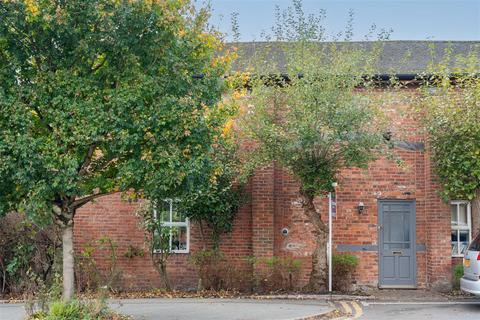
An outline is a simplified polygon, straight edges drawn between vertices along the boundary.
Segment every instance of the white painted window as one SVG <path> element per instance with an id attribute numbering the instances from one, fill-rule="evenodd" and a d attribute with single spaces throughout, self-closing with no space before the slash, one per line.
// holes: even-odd
<path id="1" fill-rule="evenodd" d="M 471 218 L 471 206 L 469 202 L 465 201 L 458 200 L 456 201 L 451 201 L 451 235 L 452 257 L 463 257 L 464 254 L 471 240 L 472 233 Z"/>
<path id="2" fill-rule="evenodd" d="M 190 227 L 189 220 L 184 213 L 177 209 L 179 200 L 171 199 L 167 199 L 160 203 L 154 211 L 155 218 L 160 220 L 163 229 L 164 227 L 168 233 L 168 246 L 170 251 L 176 253 L 189 253 L 190 231 Z"/>

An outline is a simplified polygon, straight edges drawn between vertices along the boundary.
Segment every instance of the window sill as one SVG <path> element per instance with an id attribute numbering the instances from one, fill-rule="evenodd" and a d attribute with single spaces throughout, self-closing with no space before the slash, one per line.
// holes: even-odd
<path id="1" fill-rule="evenodd" d="M 455 258 L 464 258 L 464 255 L 453 255 L 450 257 Z"/>
<path id="2" fill-rule="evenodd" d="M 169 253 L 174 254 L 187 254 L 191 253 L 187 250 L 174 250 L 176 251 L 172 251 Z M 162 252 L 158 251 L 155 251 L 154 254 L 159 254 Z"/>

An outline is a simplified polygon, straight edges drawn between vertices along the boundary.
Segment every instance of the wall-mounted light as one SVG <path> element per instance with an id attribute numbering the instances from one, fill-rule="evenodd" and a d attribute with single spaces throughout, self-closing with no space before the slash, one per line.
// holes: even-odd
<path id="1" fill-rule="evenodd" d="M 357 208 L 359 214 L 362 214 L 364 212 L 365 206 L 363 202 L 359 202 Z"/>

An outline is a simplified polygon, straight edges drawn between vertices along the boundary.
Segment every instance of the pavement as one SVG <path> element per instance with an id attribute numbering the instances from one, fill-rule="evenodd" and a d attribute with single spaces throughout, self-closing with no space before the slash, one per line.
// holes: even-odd
<path id="1" fill-rule="evenodd" d="M 424 302 L 438 302 L 456 300 L 463 300 L 468 299 L 468 296 L 452 296 L 435 291 L 431 290 L 423 289 L 372 289 L 365 292 L 375 300 L 379 302 L 396 302 L 400 301 L 407 302 L 413 302 L 417 301 Z"/>

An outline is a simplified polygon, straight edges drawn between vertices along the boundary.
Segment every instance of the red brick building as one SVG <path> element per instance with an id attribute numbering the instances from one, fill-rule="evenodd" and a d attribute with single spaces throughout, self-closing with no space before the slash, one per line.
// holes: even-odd
<path id="1" fill-rule="evenodd" d="M 380 158 L 370 164 L 368 169 L 351 169 L 341 172 L 336 195 L 336 215 L 333 221 L 333 235 L 334 251 L 353 254 L 359 257 L 359 265 L 353 278 L 357 286 L 407 288 L 427 288 L 448 289 L 451 285 L 452 264 L 457 262 L 468 242 L 477 230 L 471 225 L 477 225 L 479 218 L 472 215 L 469 204 L 459 199 L 451 203 L 444 203 L 437 194 L 438 188 L 430 159 L 426 137 L 419 118 L 409 104 L 390 104 L 385 110 L 389 119 L 395 153 L 403 160 L 402 166 L 387 158 Z M 255 274 L 255 268 L 244 257 L 257 257 L 288 256 L 302 261 L 301 274 L 295 286 L 300 287 L 306 284 L 311 266 L 310 257 L 314 247 L 312 228 L 298 202 L 298 183 L 275 163 L 267 167 L 258 169 L 247 188 L 251 200 L 238 212 L 232 232 L 222 237 L 220 249 L 242 274 Z M 74 234 L 77 253 L 87 243 L 106 235 L 118 244 L 118 266 L 122 271 L 122 285 L 125 290 L 160 286 L 159 275 L 153 267 L 149 256 L 128 258 L 123 255 L 130 247 L 144 247 L 145 237 L 135 213 L 138 204 L 123 201 L 119 194 L 104 197 L 83 207 L 76 215 Z M 197 284 L 196 272 L 188 261 L 190 255 L 203 248 L 199 227 L 174 214 L 170 221 L 185 235 L 179 239 L 174 239 L 171 246 L 178 251 L 170 258 L 169 269 L 172 284 L 179 288 L 195 288 Z M 382 62 L 387 70 L 406 49 L 412 51 L 412 60 L 397 73 L 415 73 L 424 69 L 428 61 L 428 42 L 389 42 L 385 45 Z M 469 51 L 473 44 L 466 42 L 455 42 L 450 45 L 457 53 Z M 317 206 L 326 220 L 329 201 L 325 198 L 319 198 Z M 105 263 L 108 258 L 99 254 L 96 259 L 99 264 Z M 439 42 L 436 48 L 440 54 L 447 44 Z"/>

